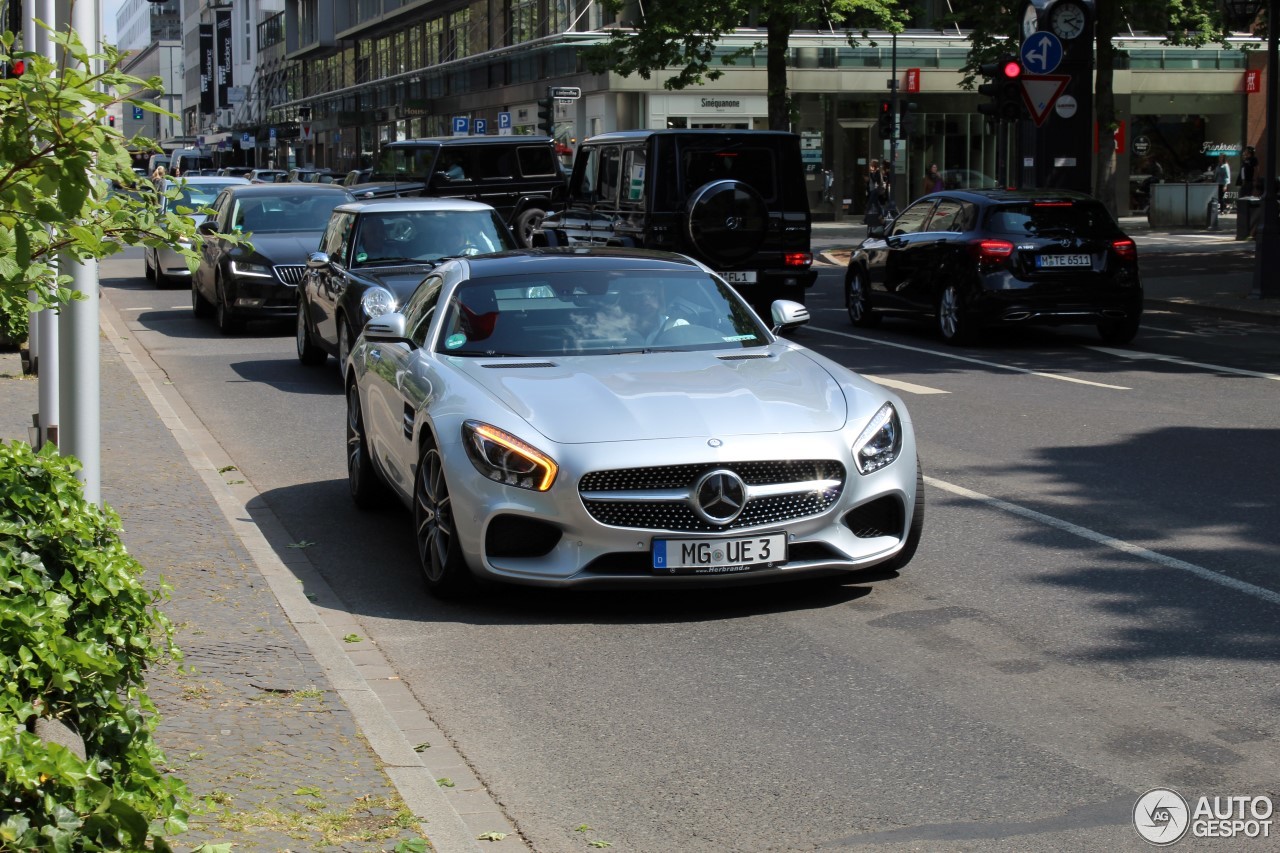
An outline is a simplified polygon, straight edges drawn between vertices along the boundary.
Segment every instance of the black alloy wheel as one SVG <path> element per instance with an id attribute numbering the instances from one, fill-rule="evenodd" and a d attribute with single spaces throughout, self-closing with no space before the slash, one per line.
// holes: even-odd
<path id="1" fill-rule="evenodd" d="M 195 317 L 203 319 L 210 317 L 213 313 L 213 307 L 203 295 L 200 290 L 193 275 L 192 285 L 191 288 L 193 313 Z"/>
<path id="2" fill-rule="evenodd" d="M 413 511 L 415 534 L 419 559 L 429 593 L 441 598 L 456 597 L 466 592 L 473 584 L 472 575 L 465 563 L 457 537 L 452 503 L 444 473 L 443 461 L 434 441 L 429 437 L 424 440 L 414 486 Z"/>
<path id="3" fill-rule="evenodd" d="M 846 285 L 846 307 L 851 324 L 857 327 L 871 327 L 877 325 L 881 317 L 870 307 L 868 278 L 865 271 L 859 266 L 851 266 L 847 274 Z"/>
<path id="4" fill-rule="evenodd" d="M 221 333 L 225 335 L 232 335 L 239 331 L 241 324 L 235 315 L 232 308 L 228 302 L 221 277 L 216 280 L 215 291 L 215 300 L 216 322 Z"/>
<path id="5" fill-rule="evenodd" d="M 306 304 L 305 299 L 300 297 L 298 303 L 295 334 L 297 355 L 301 364 L 308 366 L 317 366 L 323 364 L 327 358 L 327 353 L 315 344 L 312 339 L 307 319 Z"/>

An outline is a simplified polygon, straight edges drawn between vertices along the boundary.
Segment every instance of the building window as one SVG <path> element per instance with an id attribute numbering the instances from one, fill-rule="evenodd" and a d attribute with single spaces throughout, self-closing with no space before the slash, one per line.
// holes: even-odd
<path id="1" fill-rule="evenodd" d="M 538 18 L 537 13 L 539 0 L 513 0 L 510 4 L 510 44 L 519 44 L 533 39 L 538 36 Z"/>
<path id="2" fill-rule="evenodd" d="M 456 59 L 468 56 L 472 54 L 471 35 L 471 26 L 470 9 L 464 9 L 449 15 L 449 23 L 452 49 L 449 56 L 450 59 Z"/>

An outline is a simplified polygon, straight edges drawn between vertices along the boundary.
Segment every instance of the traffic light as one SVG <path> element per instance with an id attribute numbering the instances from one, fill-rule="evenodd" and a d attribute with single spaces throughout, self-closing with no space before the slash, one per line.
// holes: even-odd
<path id="1" fill-rule="evenodd" d="M 1027 117 L 1027 113 L 1023 99 L 1021 79 L 1022 69 L 1020 60 L 1013 56 L 1005 56 L 996 61 L 985 63 L 980 66 L 980 74 L 989 81 L 978 86 L 978 93 L 989 98 L 989 102 L 978 105 L 979 112 L 993 119 L 1014 121 Z"/>
<path id="2" fill-rule="evenodd" d="M 108 124 L 110 128 L 114 128 L 116 123 L 116 118 L 114 115 L 110 115 L 106 118 L 108 118 Z"/>
<path id="3" fill-rule="evenodd" d="M 915 128 L 915 112 L 917 105 L 913 102 L 899 101 L 900 127 L 900 132 L 902 136 L 906 137 L 912 134 Z"/>
<path id="4" fill-rule="evenodd" d="M 555 133 L 555 103 L 553 98 L 548 96 L 538 100 L 537 112 L 538 118 L 538 127 L 545 135 L 554 137 Z"/>
<path id="5" fill-rule="evenodd" d="M 895 117 L 893 111 L 892 102 L 886 98 L 879 101 L 878 120 L 879 134 L 882 139 L 887 139 L 893 137 L 894 121 Z"/>

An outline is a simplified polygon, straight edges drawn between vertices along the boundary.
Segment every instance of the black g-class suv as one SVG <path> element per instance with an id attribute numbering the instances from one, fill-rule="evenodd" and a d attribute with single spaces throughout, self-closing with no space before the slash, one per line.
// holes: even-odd
<path id="1" fill-rule="evenodd" d="M 530 246 L 533 233 L 549 208 L 562 203 L 565 181 L 551 138 L 544 136 L 456 136 L 396 141 L 382 147 L 377 164 L 364 182 L 350 188 L 358 199 L 416 196 L 471 199 L 488 204 L 498 211 L 521 246 Z"/>
<path id="2" fill-rule="evenodd" d="M 785 132 L 738 130 L 642 130 L 604 133 L 582 142 L 576 157 L 564 210 L 548 215 L 534 235 L 534 245 L 559 246 L 581 243 L 649 248 L 678 252 L 702 261 L 729 281 L 763 317 L 768 318 L 771 301 L 782 297 L 802 303 L 817 274 L 812 270 L 811 223 L 798 135 Z"/>

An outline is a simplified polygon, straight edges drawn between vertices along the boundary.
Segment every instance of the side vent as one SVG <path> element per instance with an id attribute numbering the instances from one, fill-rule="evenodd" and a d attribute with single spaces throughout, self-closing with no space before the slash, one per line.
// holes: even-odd
<path id="1" fill-rule="evenodd" d="M 538 362 L 524 362 L 502 361 L 501 362 L 487 363 L 480 365 L 484 368 L 493 369 L 541 368 L 549 368 L 557 366 L 553 363 L 544 361 Z"/>

